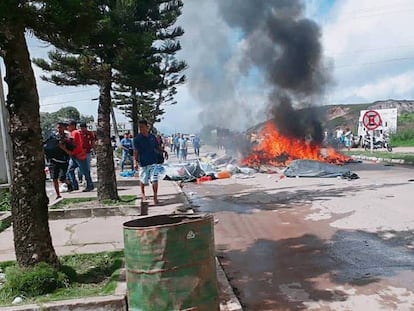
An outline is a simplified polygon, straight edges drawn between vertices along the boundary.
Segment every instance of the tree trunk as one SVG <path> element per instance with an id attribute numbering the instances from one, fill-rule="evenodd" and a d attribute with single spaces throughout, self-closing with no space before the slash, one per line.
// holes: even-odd
<path id="1" fill-rule="evenodd" d="M 101 201 L 109 199 L 112 200 L 119 200 L 117 189 L 116 178 L 114 164 L 113 152 L 110 139 L 110 126 L 111 104 L 111 70 L 110 68 L 105 71 L 105 78 L 101 81 L 100 90 L 98 112 L 97 139 L 96 145 L 97 159 L 97 172 L 99 185 L 98 186 L 98 200 Z"/>
<path id="2" fill-rule="evenodd" d="M 133 133 L 133 134 L 135 138 L 138 134 L 138 106 L 136 90 L 137 89 L 133 88 L 131 93 L 132 103 L 131 114 Z"/>
<path id="3" fill-rule="evenodd" d="M 31 266 L 39 262 L 46 262 L 58 267 L 59 262 L 52 244 L 48 220 L 48 199 L 45 188 L 44 156 L 42 144 L 39 109 L 39 99 L 36 84 L 24 35 L 24 26 L 14 26 L 8 28 L 7 39 L 0 43 L 4 53 L 4 60 L 6 71 L 6 81 L 8 85 L 7 106 L 9 113 L 9 131 L 12 142 L 12 151 L 14 160 L 13 167 L 13 176 L 11 190 L 12 197 L 11 202 L 15 252 L 17 261 L 20 266 Z"/>
<path id="4" fill-rule="evenodd" d="M 113 129 L 117 145 L 121 144 L 120 143 L 120 140 L 117 122 L 116 119 L 114 108 L 112 104 L 111 103 L 110 109 L 110 113 L 111 113 Z"/>

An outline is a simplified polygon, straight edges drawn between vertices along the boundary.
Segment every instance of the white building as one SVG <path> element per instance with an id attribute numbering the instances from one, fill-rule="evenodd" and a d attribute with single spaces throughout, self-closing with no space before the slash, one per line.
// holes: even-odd
<path id="1" fill-rule="evenodd" d="M 130 122 L 117 122 L 118 134 L 121 136 L 125 135 L 124 134 L 129 132 L 129 133 L 133 134 L 132 123 Z M 88 129 L 92 131 L 96 131 L 97 125 L 97 123 L 96 122 L 92 122 L 87 124 Z M 111 136 L 115 136 L 114 129 L 113 130 L 113 126 L 112 122 L 110 128 L 111 132 Z"/>
<path id="2" fill-rule="evenodd" d="M 379 113 L 382 122 L 380 126 L 374 130 L 374 137 L 380 137 L 383 132 L 387 132 L 389 134 L 396 133 L 397 129 L 397 108 L 393 108 L 391 109 L 375 109 L 375 111 Z M 361 110 L 359 119 L 358 124 L 358 136 L 366 136 L 366 129 L 363 123 L 363 117 L 368 110 Z"/>

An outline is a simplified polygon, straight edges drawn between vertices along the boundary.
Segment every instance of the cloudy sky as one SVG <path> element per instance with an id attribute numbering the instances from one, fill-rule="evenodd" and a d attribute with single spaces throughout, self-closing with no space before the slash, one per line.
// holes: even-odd
<path id="1" fill-rule="evenodd" d="M 262 63 L 252 61 L 265 55 L 264 43 L 257 34 L 260 28 L 254 28 L 260 19 L 260 13 L 244 10 L 248 1 L 262 4 L 264 10 L 268 10 L 267 3 L 275 3 L 277 7 L 288 6 L 295 18 L 312 20 L 320 26 L 321 64 L 330 78 L 317 97 L 312 97 L 313 104 L 342 104 L 363 103 L 389 99 L 413 99 L 414 82 L 414 33 L 410 24 L 414 17 L 414 0 L 302 0 L 303 7 L 294 7 L 290 0 L 184 0 L 184 11 L 178 22 L 187 31 L 182 39 L 183 50 L 177 55 L 188 63 L 189 67 L 186 73 L 188 81 L 184 86 L 180 87 L 176 105 L 166 107 L 167 112 L 160 127 L 167 131 L 195 132 L 204 124 L 213 124 L 240 129 L 246 128 L 267 118 L 268 113 L 269 97 L 273 90 L 268 81 L 268 68 Z M 75 106 L 83 114 L 96 115 L 97 102 L 92 100 L 98 96 L 97 88 L 86 87 L 68 88 L 56 87 L 37 79 L 42 111 L 55 111 L 67 105 Z M 28 43 L 32 57 L 44 57 L 48 47 L 31 37 Z M 38 77 L 41 73 L 39 69 L 34 68 Z M 248 15 L 238 18 L 239 12 Z M 125 120 L 119 113 L 117 119 Z"/>

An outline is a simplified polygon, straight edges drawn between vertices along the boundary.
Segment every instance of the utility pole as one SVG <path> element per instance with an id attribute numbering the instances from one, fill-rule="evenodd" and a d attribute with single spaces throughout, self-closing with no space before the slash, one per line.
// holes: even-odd
<path id="1" fill-rule="evenodd" d="M 8 113 L 5 106 L 5 102 L 4 91 L 2 82 L 3 78 L 0 66 L 0 139 L 0 186 L 9 186 L 11 183 L 11 175 L 12 159 L 10 151 L 11 151 L 11 144 L 10 137 L 7 130 L 8 126 Z"/>

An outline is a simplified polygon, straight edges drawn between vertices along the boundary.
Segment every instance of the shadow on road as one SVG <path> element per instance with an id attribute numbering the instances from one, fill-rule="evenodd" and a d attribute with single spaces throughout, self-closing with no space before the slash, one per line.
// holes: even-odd
<path id="1" fill-rule="evenodd" d="M 351 232 L 340 230 L 329 240 L 322 240 L 315 235 L 307 234 L 296 238 L 282 239 L 277 241 L 260 239 L 243 251 L 220 251 L 219 256 L 232 285 L 247 310 L 307 310 L 312 303 L 346 301 L 349 295 L 345 288 L 352 286 L 358 290 L 353 294 L 363 293 L 365 287 L 382 279 L 394 276 L 398 273 L 404 273 L 414 270 L 414 253 L 399 242 L 395 244 L 392 240 L 384 240 L 384 232 L 376 234 L 359 231 Z M 399 236 L 413 236 L 413 232 L 394 232 L 395 241 L 400 241 Z"/>

